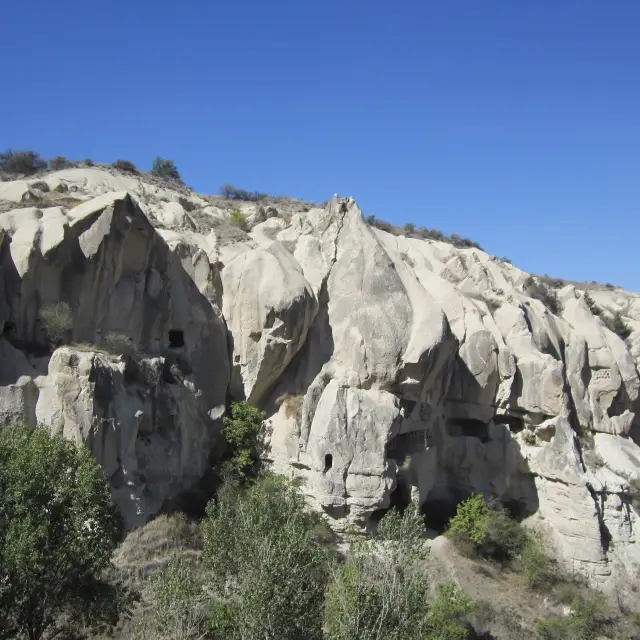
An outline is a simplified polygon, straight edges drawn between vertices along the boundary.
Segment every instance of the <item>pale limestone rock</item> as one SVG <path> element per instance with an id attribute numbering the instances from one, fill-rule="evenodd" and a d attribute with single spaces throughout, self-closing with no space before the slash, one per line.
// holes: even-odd
<path id="1" fill-rule="evenodd" d="M 38 316 L 41 305 L 63 299 L 73 304 L 73 340 L 93 342 L 110 330 L 125 333 L 149 353 L 165 354 L 168 330 L 183 330 L 188 371 L 175 384 L 136 378 L 134 394 L 123 363 L 101 354 L 57 350 L 46 376 L 36 374 L 42 360 L 8 349 L 0 353 L 0 414 L 4 421 L 22 416 L 32 425 L 36 418 L 89 445 L 110 474 L 115 494 L 132 524 L 141 521 L 201 474 L 216 432 L 230 377 L 227 334 L 235 368 L 232 396 L 247 396 L 267 410 L 273 469 L 301 480 L 311 503 L 328 514 L 334 527 L 374 526 L 377 515 L 391 504 L 415 501 L 443 526 L 458 501 L 476 490 L 498 499 L 547 530 L 563 563 L 608 590 L 625 594 L 638 566 L 637 457 L 640 344 L 640 296 L 617 289 L 589 291 L 604 315 L 620 312 L 633 330 L 625 344 L 586 308 L 579 288 L 567 285 L 558 292 L 564 308 L 559 318 L 524 293 L 528 274 L 477 249 L 458 249 L 447 243 L 398 237 L 366 225 L 353 199 L 333 198 L 326 207 L 298 208 L 278 202 L 275 213 L 251 204 L 239 204 L 253 226 L 249 234 L 225 224 L 229 206 L 189 192 L 99 167 L 50 173 L 37 180 L 0 183 L 0 201 L 32 202 L 37 206 L 0 214 L 0 319 L 14 344 L 44 344 Z M 571 426 L 596 436 L 578 442 Z M 143 445 L 149 432 L 156 435 L 149 446 Z"/>
<path id="2" fill-rule="evenodd" d="M 158 511 L 167 500 L 196 483 L 208 469 L 208 455 L 215 438 L 214 424 L 199 404 L 197 395 L 187 383 L 173 377 L 168 383 L 166 372 L 169 363 L 161 358 L 143 361 L 136 372 L 127 372 L 131 365 L 118 358 L 97 352 L 61 348 L 54 353 L 49 364 L 48 375 L 36 379 L 41 393 L 34 414 L 38 421 L 67 438 L 87 445 L 103 468 L 113 487 L 113 494 L 130 527 L 141 524 Z"/>
<path id="3" fill-rule="evenodd" d="M 310 325 L 317 311 L 317 299 L 296 262 L 279 244 L 273 243 L 268 248 L 252 250 L 242 254 L 227 264 L 222 275 L 224 295 L 224 312 L 233 338 L 234 368 L 237 373 L 236 392 L 239 396 L 245 396 L 251 404 L 260 402 L 269 388 L 278 378 L 304 342 Z"/>

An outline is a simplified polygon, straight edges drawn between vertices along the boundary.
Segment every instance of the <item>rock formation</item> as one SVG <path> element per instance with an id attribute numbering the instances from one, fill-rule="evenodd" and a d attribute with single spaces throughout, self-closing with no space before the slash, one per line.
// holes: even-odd
<path id="1" fill-rule="evenodd" d="M 603 317 L 619 312 L 633 331 L 625 343 L 586 304 L 583 285 L 568 284 L 558 291 L 562 311 L 555 315 L 539 300 L 526 295 L 527 273 L 476 248 L 460 249 L 444 242 L 393 235 L 367 225 L 354 200 L 336 197 L 321 207 L 287 199 L 266 207 L 201 196 L 146 179 L 94 168 L 61 170 L 33 180 L 0 183 L 0 327 L 0 421 L 40 422 L 89 445 L 111 479 L 115 496 L 133 527 L 205 474 L 226 401 L 243 397 L 267 410 L 273 469 L 301 480 L 306 495 L 339 531 L 349 525 L 372 527 L 389 506 L 418 501 L 432 527 L 443 527 L 461 498 L 478 491 L 495 498 L 548 534 L 560 559 L 609 591 L 640 575 L 640 415 L 640 296 L 610 287 L 588 288 Z M 41 322 L 43 307 L 67 301 L 73 314 L 67 345 L 51 352 Z M 138 357 L 114 356 L 102 347 L 111 333 L 126 335 Z M 232 206 L 247 214 L 252 231 L 246 233 L 227 224 Z"/>

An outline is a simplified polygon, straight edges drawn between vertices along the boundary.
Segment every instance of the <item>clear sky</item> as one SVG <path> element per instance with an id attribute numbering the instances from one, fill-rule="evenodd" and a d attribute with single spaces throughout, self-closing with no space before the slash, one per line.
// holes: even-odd
<path id="1" fill-rule="evenodd" d="M 0 147 L 31 148 L 48 157 L 58 154 L 107 162 L 124 157 L 147 169 L 156 154 L 174 159 L 186 182 L 199 191 L 214 192 L 226 181 L 243 188 L 322 201 L 336 193 L 355 196 L 363 211 L 398 224 L 409 222 L 473 238 L 491 253 L 507 257 L 523 269 L 560 277 L 611 282 L 640 292 L 638 253 L 640 230 L 640 4 L 637 0 L 403 0 L 288 0 L 127 0 L 36 0 L 3 3 L 0 15 Z"/>

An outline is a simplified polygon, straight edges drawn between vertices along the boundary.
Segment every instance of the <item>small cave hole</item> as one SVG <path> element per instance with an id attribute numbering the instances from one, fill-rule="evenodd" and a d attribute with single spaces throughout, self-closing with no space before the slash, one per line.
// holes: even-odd
<path id="1" fill-rule="evenodd" d="M 11 321 L 5 321 L 2 334 L 4 337 L 8 339 L 14 336 L 16 332 L 16 324 Z"/>
<path id="2" fill-rule="evenodd" d="M 324 473 L 327 473 L 332 467 L 333 462 L 332 458 L 332 454 L 326 454 L 324 458 Z"/>
<path id="3" fill-rule="evenodd" d="M 168 334 L 169 340 L 169 348 L 179 348 L 184 347 L 184 334 L 183 330 L 171 329 Z"/>

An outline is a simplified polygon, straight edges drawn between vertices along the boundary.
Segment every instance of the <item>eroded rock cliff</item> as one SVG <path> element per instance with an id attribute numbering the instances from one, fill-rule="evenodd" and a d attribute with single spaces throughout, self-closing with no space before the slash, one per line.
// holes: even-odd
<path id="1" fill-rule="evenodd" d="M 418 501 L 432 527 L 443 527 L 460 499 L 478 490 L 499 499 L 514 512 L 546 531 L 564 562 L 607 589 L 639 575 L 640 423 L 639 415 L 640 296 L 614 288 L 591 287 L 589 293 L 601 312 L 595 316 L 584 297 L 585 287 L 569 284 L 558 290 L 561 310 L 554 315 L 542 302 L 527 295 L 527 273 L 476 248 L 460 249 L 443 242 L 392 235 L 367 225 L 354 200 L 336 197 L 322 208 L 287 199 L 269 207 L 225 202 L 96 168 L 65 170 L 38 179 L 0 184 L 0 263 L 0 320 L 6 332 L 0 343 L 0 419 L 42 422 L 90 446 L 112 480 L 115 495 L 132 524 L 142 521 L 204 474 L 226 400 L 245 397 L 267 410 L 272 464 L 275 470 L 300 479 L 311 502 L 340 530 L 349 525 L 372 526 L 389 505 Z M 63 300 L 74 310 L 69 345 L 49 354 L 40 320 L 42 307 Z M 125 334 L 142 354 L 136 363 L 107 354 L 100 347 L 109 331 Z M 602 318 L 619 312 L 633 331 L 626 342 L 607 328 Z M 228 224 L 231 207 L 241 207 L 252 229 L 247 233 Z"/>

